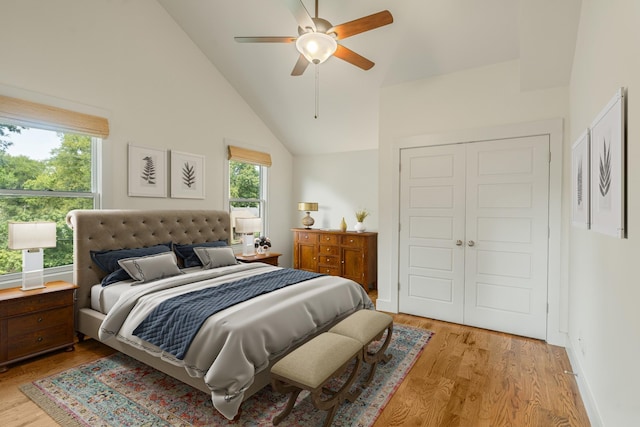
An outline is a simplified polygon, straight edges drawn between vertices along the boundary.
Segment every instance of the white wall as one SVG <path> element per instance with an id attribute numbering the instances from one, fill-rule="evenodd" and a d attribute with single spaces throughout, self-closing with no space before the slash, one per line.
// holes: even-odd
<path id="1" fill-rule="evenodd" d="M 640 401 L 637 390 L 640 377 L 638 362 L 640 355 L 640 282 L 638 271 L 640 256 L 638 225 L 640 218 L 640 193 L 637 188 L 640 177 L 637 166 L 640 162 L 640 110 L 638 106 L 638 89 L 640 85 L 640 38 L 637 28 L 640 21 L 640 3 L 636 0 L 583 0 L 578 37 L 570 87 L 571 122 L 569 143 L 574 141 L 613 96 L 620 86 L 628 89 L 627 162 L 627 239 L 618 239 L 601 235 L 593 231 L 571 228 L 569 244 L 569 330 L 571 342 L 570 354 L 574 368 L 579 371 L 579 381 L 584 400 L 589 404 L 591 421 L 595 425 L 618 426 L 638 425 L 640 421 Z"/>
<path id="2" fill-rule="evenodd" d="M 294 161 L 294 203 L 305 201 L 319 202 L 319 211 L 310 213 L 315 221 L 313 228 L 339 229 L 341 220 L 343 216 L 347 224 L 347 229 L 352 231 L 356 222 L 355 211 L 361 209 L 366 209 L 371 213 L 364 222 L 367 231 L 376 231 L 378 227 L 378 150 L 366 150 L 307 156 L 295 156 Z M 293 227 L 301 227 L 301 219 L 305 213 L 299 213 L 294 217 Z"/>
<path id="3" fill-rule="evenodd" d="M 227 138 L 271 153 L 273 164 L 269 172 L 269 231 L 273 240 L 290 239 L 292 171 L 292 156 L 155 0 L 49 0 L 2 0 L 1 11 L 3 22 L 0 26 L 0 51 L 2 55 L 0 70 L 0 93 L 108 116 L 111 132 L 103 144 L 103 208 L 157 209 L 162 208 L 225 209 L 223 177 L 226 154 L 223 139 Z M 206 156 L 206 196 L 205 200 L 127 197 L 127 146 L 128 142 L 168 150 L 173 149 Z"/>

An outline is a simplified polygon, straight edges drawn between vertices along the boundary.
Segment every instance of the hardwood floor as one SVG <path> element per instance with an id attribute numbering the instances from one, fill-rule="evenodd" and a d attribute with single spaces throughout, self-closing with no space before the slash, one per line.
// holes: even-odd
<path id="1" fill-rule="evenodd" d="M 394 322 L 429 329 L 435 333 L 411 371 L 378 418 L 375 427 L 398 426 L 459 426 L 463 427 L 500 426 L 590 426 L 574 376 L 563 371 L 571 369 L 564 349 L 535 340 L 403 314 L 394 315 Z M 18 390 L 19 385 L 113 353 L 112 349 L 93 340 L 77 343 L 75 352 L 58 352 L 10 366 L 8 371 L 0 375 L 0 419 L 4 427 L 31 426 L 45 427 L 58 425 Z M 377 295 L 373 291 L 371 295 L 374 300 Z"/>

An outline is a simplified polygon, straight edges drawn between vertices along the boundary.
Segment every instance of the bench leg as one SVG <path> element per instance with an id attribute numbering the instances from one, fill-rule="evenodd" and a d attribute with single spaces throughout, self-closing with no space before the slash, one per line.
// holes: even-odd
<path id="1" fill-rule="evenodd" d="M 386 363 L 393 357 L 389 354 L 384 354 L 389 345 L 391 340 L 393 329 L 393 324 L 390 324 L 386 330 L 387 334 L 385 340 L 380 349 L 376 352 L 369 352 L 365 346 L 363 358 L 365 362 L 371 365 L 370 371 L 363 385 L 366 388 L 371 382 L 374 376 L 377 366 L 378 362 L 382 361 Z M 379 340 L 381 338 L 383 331 L 377 339 Z"/>
<path id="2" fill-rule="evenodd" d="M 345 400 L 352 402 L 356 400 L 362 391 L 359 389 L 354 392 L 349 392 L 358 375 L 362 362 L 362 354 L 358 353 L 356 357 L 356 363 L 349 377 L 339 390 L 335 392 L 321 387 L 311 392 L 311 398 L 315 407 L 320 410 L 329 410 L 325 420 L 324 427 L 330 426 L 337 410 L 340 404 Z M 326 394 L 331 394 L 330 398 L 322 401 L 321 396 L 323 392 Z"/>
<path id="3" fill-rule="evenodd" d="M 281 413 L 274 417 L 273 421 L 273 425 L 279 424 L 284 418 L 290 414 L 293 408 L 298 396 L 302 390 L 298 388 L 291 387 L 291 393 L 287 404 L 284 409 Z"/>

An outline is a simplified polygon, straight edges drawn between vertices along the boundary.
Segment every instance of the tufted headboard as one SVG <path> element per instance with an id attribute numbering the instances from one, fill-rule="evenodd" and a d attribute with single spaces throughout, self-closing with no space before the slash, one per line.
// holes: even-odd
<path id="1" fill-rule="evenodd" d="M 90 251 L 140 248 L 168 242 L 186 244 L 225 240 L 228 244 L 231 231 L 229 212 L 218 210 L 72 210 L 67 214 L 66 221 L 73 230 L 74 256 L 74 283 L 79 286 L 77 297 L 78 308 L 90 307 L 90 288 L 101 281 L 104 274 L 91 259 Z"/>

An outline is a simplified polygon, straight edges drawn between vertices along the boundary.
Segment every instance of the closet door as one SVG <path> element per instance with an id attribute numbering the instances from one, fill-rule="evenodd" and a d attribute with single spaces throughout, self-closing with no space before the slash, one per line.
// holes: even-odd
<path id="1" fill-rule="evenodd" d="M 404 149 L 401 153 L 399 280 L 399 307 L 401 312 L 542 339 L 546 338 L 549 168 L 549 144 L 548 135 L 472 143 Z"/>
<path id="2" fill-rule="evenodd" d="M 548 135 L 467 144 L 465 286 L 464 324 L 542 339 L 546 339 L 547 291 L 549 151 Z"/>
<path id="3" fill-rule="evenodd" d="M 404 149 L 401 153 L 401 172 L 400 213 L 401 217 L 399 263 L 399 278 L 400 284 L 399 307 L 401 312 L 459 323 L 463 323 L 464 273 L 464 253 L 465 247 L 460 239 L 464 239 L 465 206 L 465 149 L 463 145 L 449 145 L 445 146 Z"/>

